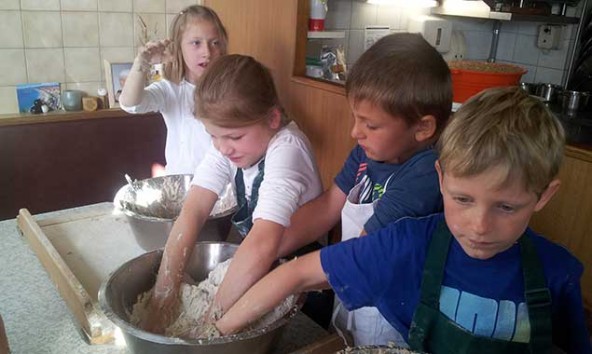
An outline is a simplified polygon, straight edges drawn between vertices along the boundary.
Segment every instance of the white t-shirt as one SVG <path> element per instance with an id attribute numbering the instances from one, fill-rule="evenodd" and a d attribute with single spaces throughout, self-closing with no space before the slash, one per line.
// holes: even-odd
<path id="1" fill-rule="evenodd" d="M 211 137 L 206 131 L 202 122 L 194 117 L 194 95 L 195 85 L 184 80 L 178 85 L 166 80 L 162 80 L 151 84 L 145 88 L 143 99 L 138 105 L 129 107 L 121 105 L 122 109 L 129 113 L 160 112 L 163 116 L 167 131 L 166 148 L 165 146 L 166 174 L 191 174 L 202 160 L 211 143 Z"/>
<path id="2" fill-rule="evenodd" d="M 277 132 L 268 145 L 265 158 L 264 178 L 260 186 L 258 202 L 253 214 L 253 222 L 259 218 L 277 223 L 287 228 L 290 224 L 290 219 L 292 215 L 299 207 L 318 196 L 322 191 L 322 185 L 310 144 L 306 136 L 299 129 L 295 122 L 291 122 Z M 211 145 L 204 159 L 195 171 L 192 183 L 212 191 L 219 195 L 230 181 L 233 185 L 237 168 L 234 164 Z M 257 174 L 258 163 L 243 171 L 246 196 L 250 197 L 254 179 Z"/>

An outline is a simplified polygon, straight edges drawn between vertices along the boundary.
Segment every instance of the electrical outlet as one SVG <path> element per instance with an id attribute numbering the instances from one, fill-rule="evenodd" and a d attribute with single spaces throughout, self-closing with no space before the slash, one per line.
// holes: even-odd
<path id="1" fill-rule="evenodd" d="M 371 47 L 374 43 L 384 36 L 391 33 L 390 26 L 366 26 L 364 33 L 364 51 Z"/>
<path id="2" fill-rule="evenodd" d="M 556 25 L 551 25 L 548 24 L 539 26 L 539 31 L 537 41 L 537 47 L 543 49 L 559 49 L 562 32 L 562 26 Z"/>

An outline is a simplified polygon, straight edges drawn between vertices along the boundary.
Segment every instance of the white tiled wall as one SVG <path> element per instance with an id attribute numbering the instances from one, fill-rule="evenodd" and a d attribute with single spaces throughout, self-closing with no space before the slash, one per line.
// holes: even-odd
<path id="1" fill-rule="evenodd" d="M 527 22 L 514 22 L 502 21 L 496 57 L 496 62 L 512 63 L 522 66 L 529 71 L 522 77 L 522 81 L 529 82 L 542 82 L 558 84 L 562 84 L 566 71 L 575 36 L 577 25 L 567 25 L 563 26 L 561 45 L 559 50 L 542 50 L 536 47 L 538 27 L 545 23 Z M 328 44 L 344 44 L 348 65 L 352 65 L 363 52 L 364 28 L 369 25 L 389 25 L 393 32 L 403 32 L 407 30 L 408 19 L 418 14 L 427 14 L 430 10 L 420 10 L 397 6 L 373 5 L 357 0 L 328 0 L 328 11 L 325 24 L 326 30 L 344 30 L 346 35 L 344 40 L 333 40 L 323 43 Z M 493 21 L 478 19 L 454 17 L 443 17 L 453 23 L 454 30 L 460 31 L 464 35 L 466 43 L 466 52 L 465 59 L 480 60 L 486 60 L 489 56 L 493 32 Z M 583 1 L 576 7 L 568 7 L 568 16 L 581 16 Z M 318 41 L 309 45 L 308 56 L 314 56 L 322 44 Z"/>
<path id="2" fill-rule="evenodd" d="M 164 38 L 170 22 L 178 11 L 189 5 L 202 3 L 200 0 L 0 0 L 0 83 L 0 114 L 18 112 L 16 84 L 56 81 L 62 83 L 62 89 L 80 89 L 94 96 L 99 87 L 105 87 L 103 59 L 113 62 L 132 62 L 140 41 L 140 36 L 138 16 L 142 17 L 150 31 L 149 36 L 153 38 Z"/>

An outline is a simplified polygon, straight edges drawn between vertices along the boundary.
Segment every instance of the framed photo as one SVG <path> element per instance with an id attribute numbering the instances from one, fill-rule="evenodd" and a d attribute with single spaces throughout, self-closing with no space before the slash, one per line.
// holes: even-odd
<path id="1" fill-rule="evenodd" d="M 60 93 L 60 83 L 56 82 L 48 82 L 46 83 L 39 83 L 21 84 L 17 85 L 17 98 L 20 113 L 33 113 L 37 114 L 60 109 Z"/>
<path id="2" fill-rule="evenodd" d="M 132 62 L 116 63 L 112 63 L 104 59 L 104 67 L 105 73 L 106 83 L 108 94 L 109 103 L 110 107 L 119 107 L 119 96 L 126 80 L 133 63 Z"/>

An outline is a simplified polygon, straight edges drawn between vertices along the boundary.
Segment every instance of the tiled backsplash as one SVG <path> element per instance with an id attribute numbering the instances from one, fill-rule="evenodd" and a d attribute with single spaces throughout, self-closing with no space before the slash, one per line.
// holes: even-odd
<path id="1" fill-rule="evenodd" d="M 530 22 L 516 22 L 502 21 L 496 57 L 496 62 L 513 63 L 521 66 L 529 71 L 521 79 L 526 82 L 541 82 L 561 84 L 566 73 L 568 56 L 573 47 L 577 25 L 567 25 L 563 26 L 561 45 L 559 50 L 542 50 L 536 47 L 538 27 L 546 23 Z M 379 5 L 373 5 L 357 0 L 328 0 L 328 11 L 325 26 L 327 30 L 340 30 L 345 31 L 345 39 L 324 42 L 330 44 L 343 44 L 346 51 L 346 59 L 349 65 L 353 64 L 364 50 L 364 28 L 369 25 L 384 26 L 388 25 L 393 32 L 407 32 L 408 19 L 419 14 L 429 14 L 429 9 L 414 10 L 407 7 Z M 486 60 L 489 55 L 493 31 L 494 21 L 489 20 L 455 17 L 441 17 L 453 22 L 453 29 L 463 33 L 466 43 L 466 52 L 465 59 L 480 60 Z M 567 16 L 581 16 L 583 3 L 581 0 L 577 7 L 568 7 Z M 309 45 L 309 56 L 318 49 L 319 43 Z"/>
<path id="2" fill-rule="evenodd" d="M 177 12 L 189 5 L 200 3 L 200 0 L 0 0 L 0 96 L 0 113 L 18 113 L 16 93 L 16 85 L 24 83 L 51 82 L 60 82 L 63 89 L 79 89 L 95 96 L 99 87 L 105 87 L 103 59 L 113 62 L 130 62 L 134 59 L 139 42 L 140 34 L 139 15 L 144 20 L 152 38 L 164 38 L 170 23 Z"/>
<path id="3" fill-rule="evenodd" d="M 131 62 L 135 55 L 140 31 L 138 17 L 142 17 L 154 38 L 163 38 L 170 22 L 179 10 L 191 4 L 200 3 L 200 0 L 0 0 L 0 113 L 17 113 L 16 84 L 55 81 L 62 83 L 62 89 L 79 89 L 95 95 L 98 88 L 105 86 L 103 59 L 113 62 Z M 544 82 L 561 84 L 565 75 L 567 58 L 573 45 L 576 25 L 565 25 L 560 50 L 541 50 L 535 46 L 539 23 L 531 22 L 502 22 L 497 57 L 498 61 L 518 64 L 529 70 L 521 80 L 528 82 Z M 352 64 L 363 53 L 364 29 L 367 25 L 389 25 L 392 31 L 406 31 L 409 17 L 422 13 L 428 13 L 428 10 L 414 10 L 398 6 L 373 5 L 357 0 L 329 0 L 325 28 L 345 31 L 345 40 L 332 40 L 345 46 L 348 64 Z M 449 17 L 455 30 L 462 31 L 465 38 L 467 51 L 465 59 L 483 60 L 488 58 L 493 30 L 493 21 L 476 19 Z M 576 8 L 568 7 L 568 16 L 580 16 L 581 6 Z"/>

